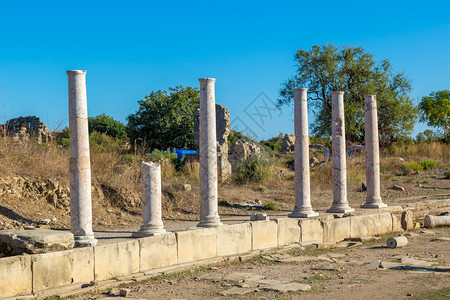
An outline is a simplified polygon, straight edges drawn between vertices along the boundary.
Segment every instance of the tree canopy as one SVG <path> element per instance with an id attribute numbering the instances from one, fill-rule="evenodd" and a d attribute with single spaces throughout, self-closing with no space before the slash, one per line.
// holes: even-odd
<path id="1" fill-rule="evenodd" d="M 103 133 L 109 136 L 117 139 L 122 140 L 127 137 L 126 126 L 119 121 L 115 120 L 111 117 L 105 114 L 102 114 L 97 116 L 88 118 L 88 122 L 89 132 L 91 134 L 94 132 Z"/>
<path id="2" fill-rule="evenodd" d="M 449 119 L 450 111 L 450 90 L 442 90 L 444 91 L 432 92 L 428 97 L 423 97 L 419 105 L 420 117 L 420 121 L 425 122 L 430 126 L 443 130 L 443 134 L 444 140 L 448 142 L 450 139 L 449 135 L 450 117 Z"/>
<path id="3" fill-rule="evenodd" d="M 135 113 L 128 116 L 127 132 L 131 142 L 144 143 L 152 149 L 166 149 L 171 147 L 182 148 L 194 148 L 194 116 L 199 107 L 199 92 L 198 88 L 177 86 L 166 91 L 159 90 L 153 91 L 142 100 L 138 101 L 139 107 Z"/>
<path id="4" fill-rule="evenodd" d="M 344 91 L 346 139 L 354 142 L 360 142 L 364 140 L 364 95 L 373 94 L 377 95 L 379 133 L 382 139 L 392 141 L 400 137 L 408 135 L 412 132 L 417 116 L 417 111 L 409 95 L 411 88 L 410 81 L 401 73 L 394 73 L 388 60 L 383 60 L 379 63 L 375 62 L 372 54 L 367 53 L 365 49 L 358 47 L 349 47 L 339 48 L 331 44 L 320 46 L 313 46 L 311 50 L 299 49 L 295 56 L 295 60 L 297 68 L 296 74 L 283 83 L 279 93 L 278 106 L 293 103 L 295 88 L 308 88 L 308 96 L 310 105 L 313 110 L 315 119 L 312 125 L 312 133 L 319 137 L 329 137 L 331 133 L 331 91 Z"/>

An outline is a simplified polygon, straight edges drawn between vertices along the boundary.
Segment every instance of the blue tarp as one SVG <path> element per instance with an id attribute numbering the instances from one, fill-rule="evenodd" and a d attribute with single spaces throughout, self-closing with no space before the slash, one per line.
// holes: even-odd
<path id="1" fill-rule="evenodd" d="M 189 154 L 197 154 L 199 153 L 195 150 L 182 149 L 174 148 L 170 148 L 169 151 L 171 153 L 176 153 L 177 157 L 177 159 L 182 160 L 184 155 Z M 166 152 L 168 150 L 162 150 L 162 152 Z M 149 152 L 152 153 L 153 153 L 153 151 Z"/>

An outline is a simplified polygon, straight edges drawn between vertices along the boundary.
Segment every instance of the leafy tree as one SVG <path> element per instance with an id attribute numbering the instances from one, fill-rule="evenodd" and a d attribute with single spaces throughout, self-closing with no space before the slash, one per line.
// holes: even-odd
<path id="1" fill-rule="evenodd" d="M 444 134 L 444 140 L 449 142 L 450 138 L 449 136 L 450 118 L 449 119 L 450 111 L 450 90 L 442 90 L 444 91 L 432 92 L 428 97 L 423 97 L 419 105 L 420 117 L 420 121 L 425 122 L 430 126 L 437 128 L 442 129 Z"/>
<path id="2" fill-rule="evenodd" d="M 128 119 L 127 131 L 132 143 L 138 142 L 143 143 L 153 149 L 166 149 L 171 147 L 184 148 L 194 148 L 194 116 L 199 106 L 199 90 L 196 88 L 177 86 L 174 88 L 169 88 L 169 91 L 153 91 L 143 100 L 138 101 L 139 107 L 135 114 L 128 115 Z"/>
<path id="3" fill-rule="evenodd" d="M 113 118 L 104 114 L 102 114 L 97 116 L 88 118 L 88 123 L 89 133 L 91 134 L 94 132 L 103 133 L 111 137 L 121 140 L 125 139 L 127 136 L 126 130 L 126 126 L 119 121 L 114 120 Z"/>
<path id="4" fill-rule="evenodd" d="M 344 91 L 345 121 L 347 139 L 356 142 L 364 141 L 364 95 L 371 94 L 376 94 L 377 98 L 379 131 L 382 139 L 392 141 L 400 137 L 408 135 L 412 132 L 417 115 L 417 111 L 409 95 L 411 88 L 410 83 L 402 73 L 394 73 L 388 60 L 384 60 L 379 63 L 375 62 L 372 54 L 367 53 L 365 49 L 358 47 L 350 47 L 340 48 L 330 45 L 314 46 L 309 51 L 301 49 L 297 51 L 295 58 L 297 70 L 295 75 L 283 83 L 278 101 L 278 106 L 292 103 L 294 98 L 294 88 L 300 87 L 307 88 L 311 105 L 314 112 L 315 120 L 312 126 L 312 133 L 320 137 L 329 137 L 331 133 L 331 91 Z"/>

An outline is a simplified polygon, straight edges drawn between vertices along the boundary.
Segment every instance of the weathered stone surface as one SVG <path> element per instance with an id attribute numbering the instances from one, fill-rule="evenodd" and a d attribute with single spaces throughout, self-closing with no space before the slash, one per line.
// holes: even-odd
<path id="1" fill-rule="evenodd" d="M 403 230 L 413 230 L 414 228 L 414 221 L 413 212 L 409 210 L 407 210 L 403 212 L 401 216 L 401 226 Z"/>
<path id="2" fill-rule="evenodd" d="M 277 223 L 272 221 L 257 221 L 255 222 L 251 222 L 252 230 L 252 250 L 256 250 L 270 248 L 277 247 L 278 243 L 277 233 L 278 229 Z"/>
<path id="3" fill-rule="evenodd" d="M 306 291 L 311 290 L 311 286 L 307 285 L 308 284 L 292 283 L 287 283 L 285 284 L 263 285 L 262 289 L 268 290 L 272 290 L 280 292 L 285 292 L 292 291 L 290 292 L 301 291 Z"/>
<path id="4" fill-rule="evenodd" d="M 39 117 L 35 116 L 22 117 L 12 119 L 7 121 L 5 126 L 0 126 L 0 131 L 3 135 L 3 128 L 7 129 L 6 130 L 6 135 L 10 137 L 15 141 L 34 141 L 38 143 L 45 143 L 53 140 L 53 136 L 48 130 L 46 125 L 41 121 Z"/>
<path id="5" fill-rule="evenodd" d="M 65 250 L 73 248 L 74 242 L 73 234 L 67 231 L 60 231 L 37 228 L 30 230 L 8 230 L 0 231 L 0 253 L 7 255 L 18 255 L 26 253 L 30 254 L 37 253 L 44 253 L 54 251 Z"/>
<path id="6" fill-rule="evenodd" d="M 392 249 L 394 248 L 406 246 L 408 241 L 406 237 L 404 236 L 400 236 L 396 237 L 392 237 L 387 240 L 387 247 Z"/>
<path id="7" fill-rule="evenodd" d="M 392 225 L 392 218 L 390 212 L 381 213 L 368 215 L 355 216 L 351 217 L 351 233 L 350 237 L 355 238 L 355 237 L 374 236 L 379 234 L 383 234 L 391 232 L 393 228 Z"/>
<path id="8" fill-rule="evenodd" d="M 138 240 L 129 241 L 102 245 L 94 247 L 95 259 L 95 280 L 104 280 L 127 275 L 135 273 L 139 271 L 139 244 Z"/>
<path id="9" fill-rule="evenodd" d="M 92 248 L 81 248 L 72 250 L 34 255 L 32 256 L 33 286 L 33 291 L 35 292 L 70 284 L 83 283 L 88 283 L 94 279 L 94 254 Z"/>
<path id="10" fill-rule="evenodd" d="M 430 228 L 440 226 L 450 226 L 450 215 L 437 216 L 427 215 L 426 215 L 424 219 L 424 226 L 428 228 Z"/>
<path id="11" fill-rule="evenodd" d="M 252 247 L 252 229 L 250 224 L 247 221 L 246 223 L 227 225 L 221 226 L 217 228 L 217 255 L 220 256 L 234 255 L 251 251 Z"/>
<path id="12" fill-rule="evenodd" d="M 269 220 L 269 218 L 266 213 L 252 213 L 250 217 L 251 222 L 252 221 L 256 221 Z"/>
<path id="13" fill-rule="evenodd" d="M 217 256 L 217 228 L 204 228 L 200 229 L 186 231 L 176 232 L 177 239 L 178 253 L 178 263 L 183 263 L 195 261 L 210 258 Z"/>
<path id="14" fill-rule="evenodd" d="M 139 265 L 139 269 L 141 272 L 173 265 L 177 264 L 177 244 L 176 237 L 174 233 L 165 233 L 167 234 L 139 239 L 140 256 Z"/>
<path id="15" fill-rule="evenodd" d="M 280 152 L 284 154 L 289 154 L 294 153 L 295 141 L 295 135 L 293 134 L 285 134 L 285 135 L 281 143 L 281 147 Z"/>
<path id="16" fill-rule="evenodd" d="M 239 282 L 244 281 L 254 281 L 262 279 L 266 278 L 265 277 L 265 276 L 252 273 L 240 272 L 236 272 L 225 275 L 222 280 Z"/>
<path id="17" fill-rule="evenodd" d="M 143 224 L 138 232 L 133 233 L 133 237 L 142 237 L 160 235 L 165 233 L 166 231 L 163 227 L 161 204 L 161 165 L 156 163 L 148 162 L 141 162 L 142 186 L 142 206 Z"/>
<path id="18" fill-rule="evenodd" d="M 297 219 L 280 218 L 276 220 L 276 221 L 278 225 L 278 246 L 282 246 L 297 243 L 301 242 L 300 241 L 300 227 Z"/>
<path id="19" fill-rule="evenodd" d="M 228 143 L 227 139 L 230 132 L 230 114 L 228 109 L 223 105 L 219 104 L 215 104 L 216 114 L 216 128 L 217 150 L 218 176 L 218 179 L 221 183 L 228 179 L 231 175 L 231 165 L 228 159 Z M 194 115 L 194 142 L 197 148 L 199 148 L 199 136 L 200 129 L 199 131 L 200 110 Z"/>
<path id="20" fill-rule="evenodd" d="M 313 219 L 303 219 L 298 221 L 301 229 L 301 237 L 300 242 L 305 243 L 319 243 L 323 242 L 323 229 L 321 221 Z"/>
<path id="21" fill-rule="evenodd" d="M 340 219 L 326 220 L 322 221 L 323 231 L 323 242 L 337 242 L 342 241 L 346 238 L 350 237 L 351 224 L 351 218 L 338 218 Z"/>
<path id="22" fill-rule="evenodd" d="M 403 230 L 401 225 L 401 221 L 396 215 L 392 213 L 391 215 L 392 219 L 392 232 L 402 232 Z"/>
<path id="23" fill-rule="evenodd" d="M 259 156 L 261 153 L 261 148 L 256 144 L 252 142 L 242 139 L 238 139 L 240 140 L 235 141 L 231 146 L 229 158 L 230 162 L 234 165 L 238 162 L 247 158 L 253 155 L 255 155 Z"/>
<path id="24" fill-rule="evenodd" d="M 31 294 L 32 290 L 32 280 L 31 257 L 27 255 L 23 256 L 19 256 L 3 258 L 0 258 L 0 298 L 5 297 L 11 297 L 21 295 Z"/>
<path id="25" fill-rule="evenodd" d="M 247 288 L 237 287 L 233 287 L 231 288 L 221 292 L 220 293 L 221 296 L 229 296 L 238 295 L 242 295 L 255 291 L 255 288 Z"/>

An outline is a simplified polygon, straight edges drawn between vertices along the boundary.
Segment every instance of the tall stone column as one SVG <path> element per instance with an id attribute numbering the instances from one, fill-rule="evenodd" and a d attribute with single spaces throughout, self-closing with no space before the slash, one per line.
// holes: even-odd
<path id="1" fill-rule="evenodd" d="M 215 78 L 199 78 L 200 86 L 200 98 L 199 139 L 200 178 L 201 213 L 200 218 L 199 227 L 214 227 L 222 225 L 218 212 L 218 189 L 217 166 L 216 130 L 215 90 L 214 86 L 215 84 Z"/>
<path id="2" fill-rule="evenodd" d="M 305 88 L 294 90 L 294 110 L 295 150 L 294 164 L 295 168 L 295 206 L 294 211 L 287 217 L 294 218 L 304 218 L 318 216 L 318 213 L 314 212 L 311 206 L 310 185 L 309 147 L 308 122 L 307 99 L 307 89 Z"/>
<path id="3" fill-rule="evenodd" d="M 71 231 L 74 235 L 75 241 L 75 246 L 81 247 L 86 246 L 95 246 L 97 243 L 92 230 L 92 211 L 91 188 L 90 154 L 89 149 L 89 140 L 87 110 L 86 79 L 85 81 L 86 71 L 78 70 L 71 70 L 66 72 L 68 76 L 69 112 L 70 152 L 70 203 L 71 225 Z"/>
<path id="4" fill-rule="evenodd" d="M 327 210 L 327 212 L 334 213 L 345 213 L 355 211 L 349 205 L 347 199 L 347 188 L 346 165 L 346 152 L 345 129 L 344 106 L 344 92 L 340 91 L 332 92 L 332 173 L 333 195 L 333 203 L 331 208 Z"/>
<path id="5" fill-rule="evenodd" d="M 138 232 L 133 233 L 133 237 L 142 237 L 160 235 L 166 232 L 163 227 L 161 208 L 161 166 L 158 164 L 150 162 L 142 162 L 141 166 L 142 180 L 142 204 L 143 224 Z"/>
<path id="6" fill-rule="evenodd" d="M 382 202 L 380 188 L 380 172 L 379 149 L 378 127 L 377 116 L 377 112 L 376 95 L 364 95 L 365 103 L 365 142 L 366 164 L 367 195 L 365 204 L 360 207 L 365 208 L 377 208 L 386 207 L 387 205 Z"/>

